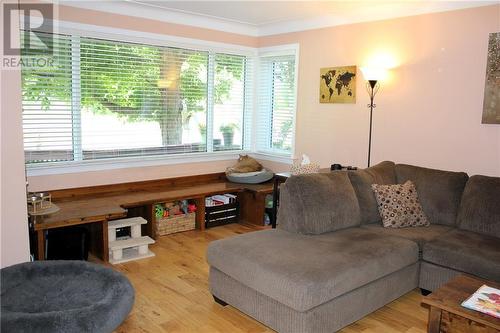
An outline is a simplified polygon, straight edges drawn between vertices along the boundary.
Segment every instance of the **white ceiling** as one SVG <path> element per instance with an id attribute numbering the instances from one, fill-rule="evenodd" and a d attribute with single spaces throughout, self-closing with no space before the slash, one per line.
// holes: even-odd
<path id="1" fill-rule="evenodd" d="M 77 1 L 67 0 L 62 2 L 68 5 L 155 19 L 174 23 L 178 23 L 255 36 L 259 36 L 360 22 L 378 20 L 481 6 L 500 3 L 500 1 L 426 1 L 404 0 L 395 1 L 363 0 L 336 1 L 198 1 L 129 0 L 107 1 Z"/>

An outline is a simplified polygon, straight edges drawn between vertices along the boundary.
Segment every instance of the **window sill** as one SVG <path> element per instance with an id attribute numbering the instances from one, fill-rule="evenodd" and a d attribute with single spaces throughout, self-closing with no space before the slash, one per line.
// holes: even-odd
<path id="1" fill-rule="evenodd" d="M 264 160 L 276 162 L 290 165 L 293 164 L 294 159 L 289 155 L 276 154 L 264 152 L 256 152 L 252 153 L 248 153 L 254 158 L 260 160 Z"/>
<path id="2" fill-rule="evenodd" d="M 26 166 L 27 174 L 28 177 L 75 173 L 88 172 L 117 169 L 134 168 L 156 166 L 195 163 L 230 160 L 236 160 L 240 154 L 248 154 L 257 159 L 271 161 L 280 163 L 291 164 L 293 161 L 291 157 L 262 153 L 253 153 L 249 151 L 231 151 L 229 152 L 196 153 L 165 156 L 137 157 L 129 157 L 97 160 L 50 163 Z"/>
<path id="3" fill-rule="evenodd" d="M 144 167 L 168 165 L 209 162 L 214 161 L 233 160 L 238 158 L 238 154 L 247 153 L 242 151 L 232 151 L 230 152 L 198 153 L 170 155 L 171 156 L 130 157 L 95 160 L 47 163 L 36 165 L 26 165 L 27 176 L 39 176 L 97 171 L 106 170 Z"/>

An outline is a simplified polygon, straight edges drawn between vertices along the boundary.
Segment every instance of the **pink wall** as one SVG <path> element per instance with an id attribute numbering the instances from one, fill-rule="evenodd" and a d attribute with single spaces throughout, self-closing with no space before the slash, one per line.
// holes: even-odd
<path id="1" fill-rule="evenodd" d="M 1 214 L 0 229 L 1 248 L 0 261 L 0 268 L 29 260 L 29 249 L 25 182 L 21 106 L 21 78 L 19 70 L 2 70 L 0 76 L 0 88 L 1 92 L 0 103 L 1 153 L 1 189 L 0 210 Z M 0 45 L 3 45 L 3 29 L 0 33 Z M 1 5 L 0 12 L 0 18 L 3 16 Z M 17 22 L 14 28 L 18 29 Z"/>
<path id="2" fill-rule="evenodd" d="M 500 125 L 482 125 L 481 121 L 487 50 L 488 33 L 500 31 L 500 5 L 484 7 L 374 22 L 355 24 L 266 37 L 259 39 L 259 46 L 267 46 L 290 43 L 300 43 L 300 55 L 296 149 L 296 154 L 307 153 L 324 167 L 333 162 L 366 167 L 369 122 L 368 99 L 360 71 L 358 71 L 357 104 L 319 104 L 319 68 L 348 65 L 363 65 L 370 61 L 371 57 L 386 54 L 393 58 L 396 67 L 391 70 L 389 80 L 383 83 L 375 102 L 372 153 L 372 162 L 388 160 L 450 170 L 462 170 L 472 174 L 482 174 L 500 176 Z"/>
<path id="3" fill-rule="evenodd" d="M 374 22 L 355 24 L 259 38 L 88 10 L 60 6 L 59 15 L 62 20 L 99 25 L 251 46 L 267 46 L 291 43 L 300 43 L 300 54 L 297 119 L 296 156 L 305 153 L 325 167 L 334 162 L 362 167 L 366 165 L 368 133 L 368 111 L 366 107 L 368 99 L 361 76 L 357 80 L 357 104 L 322 104 L 318 103 L 319 68 L 340 65 L 363 65 L 374 55 L 382 53 L 392 56 L 396 65 L 376 99 L 372 153 L 372 163 L 387 159 L 395 161 L 451 170 L 463 170 L 473 174 L 500 175 L 500 125 L 480 125 L 486 61 L 487 37 L 489 32 L 500 31 L 499 5 Z M 122 169 L 70 174 L 29 177 L 31 191 L 112 183 L 222 171 L 234 161 L 218 161 L 216 162 Z M 284 164 L 272 164 L 276 171 L 287 169 Z"/>

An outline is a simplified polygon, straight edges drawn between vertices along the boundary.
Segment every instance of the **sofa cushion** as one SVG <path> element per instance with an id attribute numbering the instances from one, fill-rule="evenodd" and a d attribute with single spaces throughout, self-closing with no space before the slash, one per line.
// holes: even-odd
<path id="1" fill-rule="evenodd" d="M 376 223 L 382 221 L 377 207 L 377 203 L 373 192 L 371 188 L 371 184 L 378 184 L 387 185 L 396 183 L 395 164 L 389 161 L 385 161 L 368 168 L 349 172 L 349 176 L 359 202 L 361 217 L 361 224 Z"/>
<path id="2" fill-rule="evenodd" d="M 375 194 L 383 224 L 384 227 L 396 228 L 411 227 L 428 226 L 429 222 L 425 214 L 419 201 L 417 192 L 415 186 L 410 180 L 402 184 L 384 185 L 372 184 L 372 188 Z"/>
<path id="3" fill-rule="evenodd" d="M 420 202 L 431 224 L 456 225 L 456 221 L 458 209 L 463 191 L 468 178 L 467 173 L 437 170 L 402 164 L 397 164 L 395 168 L 398 183 L 403 183 L 410 179 L 415 185 L 419 195 Z"/>
<path id="4" fill-rule="evenodd" d="M 399 270 L 418 261 L 418 247 L 414 242 L 401 238 L 384 236 L 359 228 L 350 228 L 340 231 L 319 235 L 304 235 L 278 230 L 269 230 L 259 231 L 211 242 L 208 248 L 207 257 L 209 264 L 245 285 L 298 311 L 306 311 L 377 279 Z"/>
<path id="5" fill-rule="evenodd" d="M 459 210 L 457 221 L 459 228 L 480 233 L 494 236 L 500 238 L 500 177 L 472 176 L 467 183 L 463 194 L 461 204 Z"/>
<path id="6" fill-rule="evenodd" d="M 320 234 L 359 225 L 360 221 L 359 205 L 353 188 L 346 172 L 337 171 L 329 173 L 307 174 L 290 177 L 280 188 L 280 201 L 278 219 L 279 228 L 292 232 L 304 234 Z"/>
<path id="7" fill-rule="evenodd" d="M 500 281 L 500 238 L 480 234 L 469 231 L 461 230 L 456 229 L 439 237 L 425 244 L 423 248 L 423 260 L 435 264 L 496 281 Z"/>
<path id="8" fill-rule="evenodd" d="M 442 225 L 431 225 L 427 227 L 403 228 L 385 228 L 379 224 L 371 224 L 362 226 L 362 228 L 378 233 L 389 236 L 401 237 L 416 242 L 421 250 L 424 244 L 454 229 L 453 227 Z"/>

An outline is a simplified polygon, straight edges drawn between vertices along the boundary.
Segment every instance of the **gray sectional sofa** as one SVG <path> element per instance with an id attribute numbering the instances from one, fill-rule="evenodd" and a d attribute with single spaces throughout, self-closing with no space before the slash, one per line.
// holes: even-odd
<path id="1" fill-rule="evenodd" d="M 258 231 L 212 242 L 208 248 L 207 259 L 210 266 L 210 290 L 220 304 L 230 304 L 268 326 L 280 332 L 334 332 L 368 314 L 417 287 L 430 291 L 434 290 L 456 275 L 466 273 L 492 280 L 500 281 L 500 178 L 481 176 L 468 177 L 465 173 L 444 171 L 387 162 L 366 169 L 349 172 L 339 171 L 328 173 L 294 176 L 288 179 L 281 189 L 278 222 L 278 229 Z M 429 227 L 390 229 L 382 226 L 371 184 L 390 184 L 403 183 L 409 179 L 415 183 L 421 204 L 431 223 Z"/>

